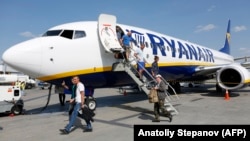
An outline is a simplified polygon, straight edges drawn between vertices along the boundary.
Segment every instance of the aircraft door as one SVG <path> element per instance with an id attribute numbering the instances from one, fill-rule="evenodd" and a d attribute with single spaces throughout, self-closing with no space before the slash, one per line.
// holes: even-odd
<path id="1" fill-rule="evenodd" d="M 117 38 L 116 29 L 116 17 L 112 15 L 102 14 L 100 14 L 98 21 L 98 28 L 99 38 L 102 44 L 102 45 L 106 51 L 110 53 L 123 51 L 123 48 L 121 47 Z"/>

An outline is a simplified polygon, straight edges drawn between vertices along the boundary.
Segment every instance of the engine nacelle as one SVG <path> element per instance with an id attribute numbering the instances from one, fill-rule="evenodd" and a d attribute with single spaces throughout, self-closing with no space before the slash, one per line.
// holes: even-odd
<path id="1" fill-rule="evenodd" d="M 217 82 L 221 88 L 228 90 L 233 90 L 241 88 L 245 86 L 249 83 L 250 79 L 250 74 L 248 70 L 239 64 L 233 64 L 224 67 L 217 71 Z"/>

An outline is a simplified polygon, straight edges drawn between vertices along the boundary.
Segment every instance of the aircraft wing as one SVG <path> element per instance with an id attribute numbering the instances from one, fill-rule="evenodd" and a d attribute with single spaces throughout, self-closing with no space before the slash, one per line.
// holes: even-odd
<path id="1" fill-rule="evenodd" d="M 215 66 L 210 66 L 206 67 L 202 66 L 201 67 L 197 67 L 195 71 L 196 71 L 195 75 L 210 75 L 215 74 L 217 70 L 219 70 L 224 67 L 229 66 L 227 65 L 219 65 Z M 238 64 L 246 68 L 246 69 L 250 69 L 250 63 L 249 61 L 247 62 L 240 63 L 236 63 L 234 64 Z"/>
<path id="2" fill-rule="evenodd" d="M 248 69 L 250 69 L 250 62 L 245 62 L 241 63 L 242 66 Z"/>
<path id="3" fill-rule="evenodd" d="M 246 56 L 244 57 L 240 57 L 233 59 L 236 61 L 241 61 L 240 64 L 244 67 L 248 69 L 250 69 L 250 59 L 249 61 L 250 57 L 250 56 Z"/>
<path id="4" fill-rule="evenodd" d="M 196 70 L 194 71 L 196 71 L 195 75 L 211 75 L 215 73 L 216 73 L 216 71 L 220 69 L 224 66 L 226 65 L 219 65 L 217 66 L 212 66 L 204 67 L 200 67 L 196 68 Z"/>

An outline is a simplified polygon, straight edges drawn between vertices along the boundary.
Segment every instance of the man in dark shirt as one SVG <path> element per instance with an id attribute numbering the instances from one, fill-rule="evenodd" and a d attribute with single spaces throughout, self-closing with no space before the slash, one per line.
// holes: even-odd
<path id="1" fill-rule="evenodd" d="M 156 56 L 154 57 L 154 61 L 151 66 L 152 67 L 151 70 L 152 76 L 155 77 L 158 73 L 159 75 L 159 69 L 158 64 L 159 58 L 160 57 Z"/>

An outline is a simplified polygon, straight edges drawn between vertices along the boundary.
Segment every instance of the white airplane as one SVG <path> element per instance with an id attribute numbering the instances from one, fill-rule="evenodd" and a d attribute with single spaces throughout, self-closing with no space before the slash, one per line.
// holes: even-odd
<path id="1" fill-rule="evenodd" d="M 235 62 L 233 57 L 230 54 L 230 19 L 228 22 L 225 44 L 221 49 L 216 50 L 194 43 L 138 27 L 116 23 L 116 16 L 105 14 L 100 14 L 98 21 L 87 21 L 67 23 L 50 28 L 40 37 L 29 40 L 15 45 L 6 50 L 2 57 L 3 61 L 8 65 L 19 71 L 38 79 L 52 84 L 59 85 L 64 79 L 69 85 L 71 82 L 71 76 L 78 75 L 86 87 L 97 88 L 127 86 L 137 84 L 126 71 L 114 71 L 113 64 L 123 59 L 114 59 L 114 53 L 124 51 L 117 40 L 116 27 L 120 27 L 125 35 L 128 31 L 132 31 L 132 37 L 134 40 L 133 49 L 137 48 L 142 41 L 146 46 L 144 50 L 145 57 L 148 62 L 152 63 L 155 55 L 160 57 L 159 65 L 160 69 L 160 73 L 175 89 L 178 93 L 180 89 L 180 81 L 201 81 L 213 78 L 217 79 L 217 90 L 225 89 L 226 90 L 234 90 L 242 88 L 250 83 L 250 73 L 246 68 Z M 150 73 L 151 65 L 147 64 L 146 68 Z M 133 50 L 131 55 L 133 57 Z"/>

